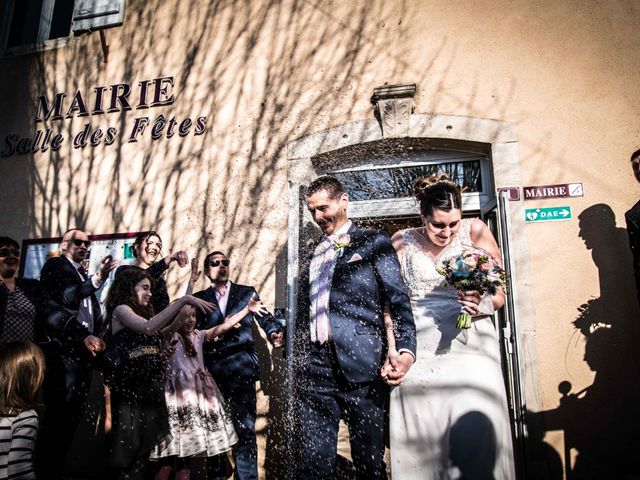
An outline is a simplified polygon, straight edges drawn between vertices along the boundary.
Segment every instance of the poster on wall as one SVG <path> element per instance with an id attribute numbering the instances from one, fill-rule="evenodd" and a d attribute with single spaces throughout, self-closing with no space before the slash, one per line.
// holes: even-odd
<path id="1" fill-rule="evenodd" d="M 90 235 L 91 245 L 88 255 L 83 264 L 88 271 L 90 275 L 97 271 L 101 259 L 108 255 L 120 261 L 120 265 L 132 264 L 134 260 L 132 248 L 137 232 Z M 44 264 L 49 258 L 61 255 L 60 246 L 61 237 L 54 238 L 34 239 L 25 239 L 22 243 L 21 255 L 20 276 L 26 278 L 39 279 L 41 270 Z M 97 298 L 103 306 L 109 287 L 113 280 L 114 270 L 110 276 L 96 293 Z"/>

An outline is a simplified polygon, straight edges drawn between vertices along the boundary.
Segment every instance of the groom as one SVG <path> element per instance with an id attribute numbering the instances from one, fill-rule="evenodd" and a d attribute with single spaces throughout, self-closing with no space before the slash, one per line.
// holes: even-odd
<path id="1" fill-rule="evenodd" d="M 317 246 L 301 280 L 301 307 L 305 372 L 300 385 L 300 416 L 302 452 L 296 475 L 298 479 L 332 479 L 335 468 L 339 420 L 343 418 L 349 429 L 352 459 L 359 478 L 370 480 L 386 478 L 384 462 L 384 412 L 389 390 L 381 375 L 381 368 L 387 357 L 387 347 L 384 322 L 384 306 L 388 303 L 394 327 L 396 347 L 401 354 L 393 357 L 393 371 L 385 375 L 388 383 L 399 383 L 414 361 L 416 342 L 415 326 L 408 297 L 402 280 L 397 256 L 387 235 L 383 233 L 356 228 L 347 217 L 348 197 L 341 183 L 336 178 L 325 176 L 313 181 L 306 192 L 307 207 L 326 236 Z"/>

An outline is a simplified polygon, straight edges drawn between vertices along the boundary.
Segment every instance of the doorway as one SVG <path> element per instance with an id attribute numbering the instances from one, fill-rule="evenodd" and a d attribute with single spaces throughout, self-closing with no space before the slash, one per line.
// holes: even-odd
<path id="1" fill-rule="evenodd" d="M 327 174 L 335 175 L 343 182 L 350 197 L 349 216 L 357 226 L 387 231 L 390 235 L 403 228 L 420 226 L 419 211 L 410 191 L 411 182 L 416 178 L 432 174 L 446 173 L 457 182 L 469 187 L 463 195 L 463 216 L 481 217 L 487 220 L 497 239 L 502 237 L 497 229 L 509 226 L 507 219 L 501 219 L 500 205 L 506 207 L 495 194 L 496 188 L 520 184 L 515 129 L 509 124 L 490 120 L 448 117 L 439 122 L 432 117 L 415 115 L 426 119 L 416 137 L 380 138 L 373 125 L 363 122 L 357 133 L 353 131 L 360 126 L 348 124 L 294 141 L 289 146 L 289 232 L 287 272 L 287 323 L 294 328 L 297 315 L 298 270 L 301 258 L 308 254 L 320 233 L 307 211 L 304 202 L 304 187 L 315 178 Z M 513 343 L 522 343 L 522 352 L 514 353 L 528 359 L 527 379 L 533 378 L 533 382 L 525 383 L 523 379 L 524 366 L 516 362 L 504 363 L 509 385 L 516 441 L 524 442 L 526 428 L 514 424 L 523 421 L 525 386 L 537 387 L 533 342 L 522 342 L 520 337 L 535 336 L 531 311 L 526 307 L 528 295 L 526 291 L 518 295 L 512 295 L 509 322 L 513 321 L 518 310 L 518 318 L 525 326 L 519 333 L 509 329 L 504 330 L 504 320 L 497 319 L 503 330 L 503 343 L 513 352 Z M 515 221 L 516 227 L 509 233 L 515 250 L 506 256 L 526 278 L 527 243 L 522 229 L 518 228 L 521 221 Z M 288 362 L 287 396 L 293 400 L 295 393 L 294 362 Z M 459 140 L 449 136 L 459 126 L 465 126 Z M 522 205 L 513 205 L 511 216 L 515 218 Z M 289 346 L 293 341 L 293 328 L 288 328 Z M 513 391 L 513 378 L 517 378 L 519 391 Z M 500 246 L 508 245 L 498 239 Z"/>

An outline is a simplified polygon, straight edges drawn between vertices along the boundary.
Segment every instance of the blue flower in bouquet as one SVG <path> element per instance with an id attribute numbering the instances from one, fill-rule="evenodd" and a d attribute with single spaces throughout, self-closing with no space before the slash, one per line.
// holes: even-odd
<path id="1" fill-rule="evenodd" d="M 454 265 L 451 271 L 452 275 L 460 277 L 467 278 L 471 275 L 472 270 L 463 258 L 457 258 Z"/>

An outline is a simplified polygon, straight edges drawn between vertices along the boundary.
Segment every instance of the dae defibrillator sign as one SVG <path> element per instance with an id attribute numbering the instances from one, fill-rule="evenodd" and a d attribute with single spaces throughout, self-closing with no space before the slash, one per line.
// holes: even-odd
<path id="1" fill-rule="evenodd" d="M 525 220 L 527 223 L 548 221 L 558 221 L 571 219 L 571 208 L 568 206 L 562 206 L 560 207 L 537 208 L 525 209 Z"/>

